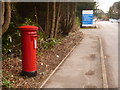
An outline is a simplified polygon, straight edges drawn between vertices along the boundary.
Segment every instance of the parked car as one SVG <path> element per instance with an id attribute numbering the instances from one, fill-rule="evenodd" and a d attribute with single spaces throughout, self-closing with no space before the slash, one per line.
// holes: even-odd
<path id="1" fill-rule="evenodd" d="M 110 22 L 115 23 L 119 21 L 116 19 L 109 19 Z"/>
<path id="2" fill-rule="evenodd" d="M 120 23 L 120 19 L 118 19 L 117 22 Z"/>

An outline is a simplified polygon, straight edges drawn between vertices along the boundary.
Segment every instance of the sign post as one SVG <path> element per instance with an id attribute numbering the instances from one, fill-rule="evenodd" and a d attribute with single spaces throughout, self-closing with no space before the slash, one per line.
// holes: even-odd
<path id="1" fill-rule="evenodd" d="M 93 26 L 93 10 L 83 10 L 82 13 L 82 27 Z"/>

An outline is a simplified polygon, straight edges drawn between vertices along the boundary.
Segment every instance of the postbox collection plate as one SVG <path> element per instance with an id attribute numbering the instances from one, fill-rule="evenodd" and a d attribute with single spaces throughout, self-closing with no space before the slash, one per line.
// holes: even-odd
<path id="1" fill-rule="evenodd" d="M 34 48 L 37 48 L 37 42 L 38 41 L 34 40 Z"/>

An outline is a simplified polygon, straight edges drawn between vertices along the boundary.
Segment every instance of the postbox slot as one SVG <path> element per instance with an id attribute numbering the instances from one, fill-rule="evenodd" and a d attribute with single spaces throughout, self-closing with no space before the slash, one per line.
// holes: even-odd
<path id="1" fill-rule="evenodd" d="M 35 32 L 28 32 L 29 35 L 35 35 L 37 33 Z"/>
<path id="2" fill-rule="evenodd" d="M 38 35 L 31 35 L 34 37 L 38 37 Z"/>

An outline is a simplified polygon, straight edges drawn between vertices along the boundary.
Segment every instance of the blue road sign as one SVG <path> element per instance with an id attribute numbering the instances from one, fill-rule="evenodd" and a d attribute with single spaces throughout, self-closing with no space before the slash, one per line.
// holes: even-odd
<path id="1" fill-rule="evenodd" d="M 83 10 L 82 13 L 82 26 L 92 26 L 93 24 L 93 10 Z"/>

